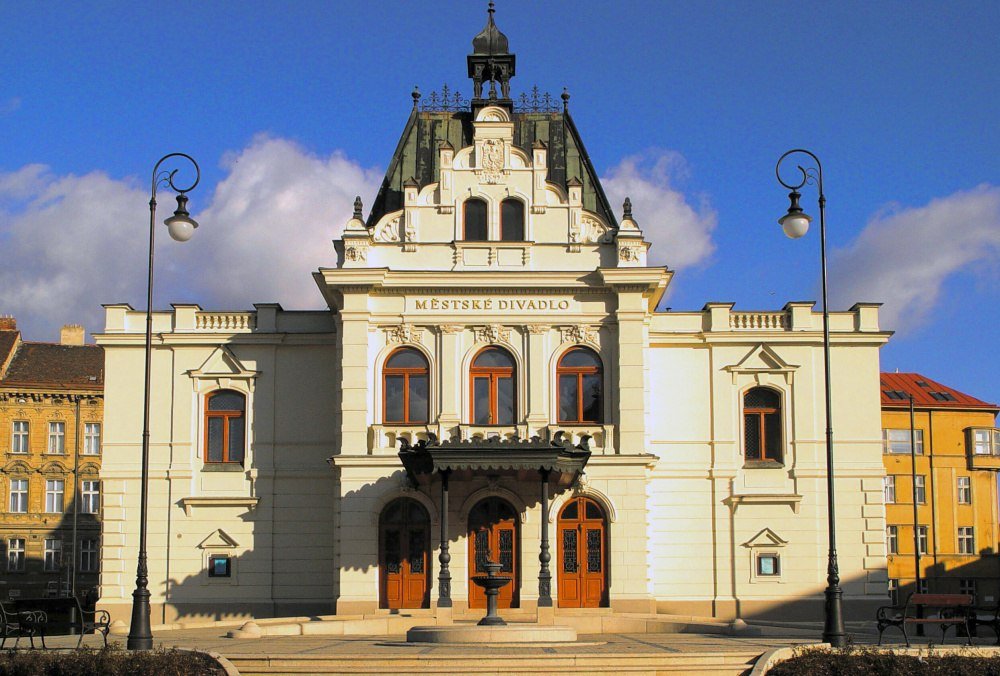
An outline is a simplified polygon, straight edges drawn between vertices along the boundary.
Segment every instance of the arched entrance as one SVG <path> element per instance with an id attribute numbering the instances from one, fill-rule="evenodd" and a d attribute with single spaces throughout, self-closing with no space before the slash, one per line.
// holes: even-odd
<path id="1" fill-rule="evenodd" d="M 392 609 L 429 607 L 430 521 L 427 511 L 419 502 L 408 498 L 402 498 L 393 501 L 382 510 L 379 522 L 379 557 L 380 607 Z"/>
<path id="2" fill-rule="evenodd" d="M 559 513 L 557 547 L 558 603 L 559 607 L 580 608 L 607 606 L 607 530 L 605 512 L 595 500 L 585 497 L 575 497 L 565 504 Z"/>
<path id="3" fill-rule="evenodd" d="M 498 561 L 502 567 L 499 575 L 510 578 L 511 582 L 499 590 L 498 608 L 519 607 L 519 542 L 516 511 L 509 503 L 499 497 L 489 497 L 478 502 L 469 512 L 469 608 L 485 608 L 485 595 L 483 589 L 470 580 L 473 575 L 486 575 L 486 560 Z"/>

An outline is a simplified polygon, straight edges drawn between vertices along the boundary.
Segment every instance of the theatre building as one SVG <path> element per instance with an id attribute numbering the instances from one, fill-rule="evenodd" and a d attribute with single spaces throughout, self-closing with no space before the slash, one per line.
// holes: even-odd
<path id="1" fill-rule="evenodd" d="M 501 609 L 608 607 L 615 611 L 680 613 L 721 617 L 821 617 L 826 574 L 827 529 L 822 319 L 812 302 L 792 302 L 770 311 L 736 311 L 732 303 L 710 303 L 694 311 L 659 311 L 673 271 L 649 264 L 641 213 L 609 204 L 568 109 L 568 101 L 511 95 L 516 59 L 490 17 L 467 59 L 473 98 L 413 95 L 412 108 L 377 196 L 367 213 L 360 200 L 330 252 L 330 265 L 311 272 L 318 287 L 315 311 L 286 311 L 274 303 L 255 304 L 253 311 L 209 312 L 196 305 L 176 305 L 153 316 L 149 561 L 154 623 L 178 618 L 373 613 L 409 608 L 482 607 L 485 599 L 470 579 L 494 559 L 511 582 L 501 591 Z M 868 614 L 887 594 L 878 349 L 887 339 L 872 303 L 831 314 L 839 560 L 848 617 Z M 96 338 L 106 353 L 106 434 L 102 475 L 105 491 L 101 605 L 127 623 L 138 547 L 145 312 L 108 304 L 104 332 Z"/>

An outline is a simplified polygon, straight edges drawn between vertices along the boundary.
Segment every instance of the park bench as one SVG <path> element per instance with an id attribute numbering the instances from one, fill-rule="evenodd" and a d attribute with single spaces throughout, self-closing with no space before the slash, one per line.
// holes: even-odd
<path id="1" fill-rule="evenodd" d="M 34 648 L 33 638 L 36 634 L 39 628 L 45 621 L 44 613 L 40 611 L 20 612 L 10 612 L 0 602 L 0 651 L 4 648 L 7 639 L 13 636 L 15 640 L 14 647 L 16 648 L 20 637 L 29 638 L 32 648 Z"/>
<path id="2" fill-rule="evenodd" d="M 973 599 L 970 595 L 960 594 L 931 594 L 911 593 L 904 606 L 883 606 L 878 609 L 876 618 L 879 634 L 879 645 L 881 645 L 883 631 L 889 627 L 900 627 L 908 647 L 910 645 L 906 628 L 907 624 L 920 626 L 933 625 L 941 626 L 943 644 L 948 627 L 964 627 L 969 638 L 967 643 L 971 645 L 971 629 L 974 623 L 974 616 L 972 610 Z"/>
<path id="3" fill-rule="evenodd" d="M 979 626 L 989 626 L 997 636 L 997 645 L 1000 645 L 1000 601 L 992 606 L 977 606 L 972 609 L 972 622 L 975 629 Z"/>
<path id="4" fill-rule="evenodd" d="M 107 638 L 110 628 L 110 614 L 104 610 L 87 611 L 82 608 L 78 598 L 74 597 L 53 598 L 17 599 L 15 603 L 15 610 L 20 614 L 34 613 L 41 614 L 41 621 L 32 627 L 33 634 L 40 637 L 43 648 L 47 648 L 44 637 L 71 634 L 79 636 L 77 647 L 81 646 L 84 634 L 100 632 L 107 647 Z"/>

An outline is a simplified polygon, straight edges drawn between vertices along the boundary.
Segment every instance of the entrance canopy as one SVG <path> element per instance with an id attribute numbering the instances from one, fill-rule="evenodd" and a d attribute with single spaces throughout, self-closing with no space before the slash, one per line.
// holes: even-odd
<path id="1" fill-rule="evenodd" d="M 576 446 L 562 439 L 562 434 L 558 432 L 550 442 L 535 436 L 529 440 L 496 438 L 440 441 L 435 437 L 412 445 L 404 439 L 400 440 L 399 457 L 411 481 L 418 486 L 422 477 L 426 483 L 435 473 L 446 471 L 458 479 L 486 473 L 536 477 L 539 471 L 545 470 L 557 486 L 570 486 L 583 471 L 591 455 L 587 436 Z"/>

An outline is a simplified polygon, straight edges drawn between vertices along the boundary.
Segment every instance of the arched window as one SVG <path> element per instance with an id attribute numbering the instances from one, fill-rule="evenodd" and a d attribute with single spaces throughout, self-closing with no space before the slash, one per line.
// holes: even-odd
<path id="1" fill-rule="evenodd" d="M 210 463 L 243 463 L 245 455 L 245 439 L 246 421 L 245 416 L 246 400 L 244 394 L 231 390 L 218 390 L 207 395 L 205 411 L 205 462 Z"/>
<path id="2" fill-rule="evenodd" d="M 514 199 L 505 199 L 501 204 L 501 235 L 500 239 L 503 241 L 524 241 L 525 237 L 524 218 L 524 204 L 520 200 Z"/>
<path id="3" fill-rule="evenodd" d="M 472 398 L 472 422 L 477 425 L 514 425 L 516 404 L 515 391 L 515 365 L 512 356 L 502 348 L 491 346 L 480 351 L 473 361 L 470 371 Z"/>
<path id="4" fill-rule="evenodd" d="M 600 359 L 594 351 L 585 347 L 573 347 L 560 358 L 557 367 L 558 399 L 558 423 L 600 423 L 603 417 L 602 372 Z"/>
<path id="5" fill-rule="evenodd" d="M 744 449 L 746 460 L 758 460 L 782 461 L 782 422 L 780 396 L 777 391 L 764 387 L 756 387 L 749 390 L 744 394 L 743 405 L 744 429 Z"/>
<path id="6" fill-rule="evenodd" d="M 383 369 L 384 423 L 392 424 L 426 423 L 429 418 L 429 369 L 427 359 L 415 348 L 399 348 L 389 357 Z"/>
<path id="7" fill-rule="evenodd" d="M 487 205 L 485 201 L 475 198 L 465 200 L 463 210 L 463 239 L 467 241 L 487 241 L 488 237 L 487 214 Z"/>

